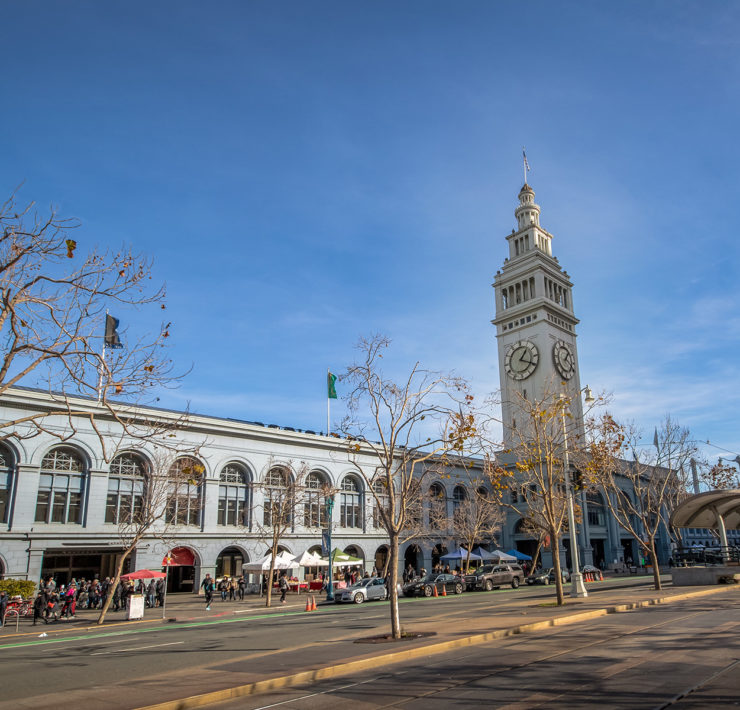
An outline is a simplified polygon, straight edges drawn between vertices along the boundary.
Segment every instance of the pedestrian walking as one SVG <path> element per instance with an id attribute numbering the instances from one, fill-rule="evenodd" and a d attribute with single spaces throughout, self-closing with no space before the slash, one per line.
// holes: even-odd
<path id="1" fill-rule="evenodd" d="M 201 582 L 201 587 L 204 591 L 204 593 L 206 604 L 206 610 L 210 610 L 210 608 L 214 590 L 214 583 L 209 573 L 207 573 L 202 583 Z"/>
<path id="2" fill-rule="evenodd" d="M 281 594 L 280 603 L 285 604 L 286 602 L 286 597 L 289 587 L 287 579 L 286 572 L 282 572 L 280 576 L 279 583 L 279 587 Z"/>

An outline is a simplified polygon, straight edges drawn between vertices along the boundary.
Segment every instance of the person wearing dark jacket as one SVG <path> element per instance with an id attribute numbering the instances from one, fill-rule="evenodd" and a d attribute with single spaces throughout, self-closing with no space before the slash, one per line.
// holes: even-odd
<path id="1" fill-rule="evenodd" d="M 210 607 L 213 595 L 214 589 L 214 583 L 209 573 L 206 573 L 205 577 L 201 584 L 201 588 L 203 588 L 205 597 L 206 605 L 206 610 L 210 610 Z"/>
<path id="2" fill-rule="evenodd" d="M 42 588 L 37 595 L 33 605 L 34 614 L 33 619 L 33 625 L 37 624 L 38 619 L 43 618 L 45 623 L 49 623 L 45 617 L 45 613 L 47 606 L 47 597 Z"/>
<path id="3" fill-rule="evenodd" d="M 4 591 L 0 591 L 0 627 L 4 626 L 6 610 L 8 602 L 8 594 Z"/>

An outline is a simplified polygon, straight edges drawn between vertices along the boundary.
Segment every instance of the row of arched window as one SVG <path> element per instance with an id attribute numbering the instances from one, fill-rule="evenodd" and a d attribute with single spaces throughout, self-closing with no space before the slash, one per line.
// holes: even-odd
<path id="1" fill-rule="evenodd" d="M 83 458 L 74 448 L 58 447 L 45 454 L 41 462 L 34 518 L 34 523 L 82 524 L 84 503 L 88 476 Z M 325 491 L 329 488 L 328 480 L 322 473 L 312 472 L 307 475 L 300 503 L 290 499 L 294 494 L 291 473 L 286 467 L 274 466 L 269 470 L 261 487 L 264 493 L 263 524 L 268 527 L 281 521 L 317 528 L 325 527 L 328 519 Z M 148 463 L 144 457 L 132 452 L 116 455 L 110 465 L 104 519 L 105 523 L 115 524 L 124 523 L 140 513 L 145 502 Z M 168 523 L 195 526 L 200 525 L 204 501 L 203 480 L 204 466 L 197 459 L 185 456 L 177 459 L 170 470 L 177 487 L 176 493 L 168 497 L 165 518 Z M 219 474 L 217 525 L 251 527 L 252 497 L 252 477 L 245 466 L 235 461 L 224 466 Z M 364 528 L 364 498 L 361 481 L 355 475 L 347 475 L 341 480 L 338 498 L 340 527 Z M 13 490 L 13 455 L 0 444 L 0 523 L 7 522 Z M 380 527 L 379 503 L 373 499 L 372 527 Z M 387 499 L 384 488 L 376 484 L 381 506 Z"/>

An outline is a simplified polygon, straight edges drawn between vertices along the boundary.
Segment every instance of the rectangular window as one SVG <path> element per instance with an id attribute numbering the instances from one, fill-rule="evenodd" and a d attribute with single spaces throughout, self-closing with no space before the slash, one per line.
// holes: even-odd
<path id="1" fill-rule="evenodd" d="M 37 497 L 37 501 L 35 517 L 35 522 L 47 522 L 48 518 L 50 498 L 50 491 L 39 491 Z"/>
<path id="2" fill-rule="evenodd" d="M 73 523 L 81 523 L 81 513 L 82 495 L 79 493 L 69 492 L 68 509 L 66 522 Z"/>
<path id="3" fill-rule="evenodd" d="M 63 491 L 54 491 L 53 496 L 53 503 L 51 521 L 53 523 L 66 523 L 66 515 L 67 493 Z"/>
<path id="4" fill-rule="evenodd" d="M 105 521 L 107 523 L 118 523 L 118 518 L 117 511 L 118 497 L 116 493 L 108 493 L 106 502 Z"/>
<path id="5" fill-rule="evenodd" d="M 225 498 L 220 496 L 218 504 L 217 525 L 226 525 L 226 502 Z"/>

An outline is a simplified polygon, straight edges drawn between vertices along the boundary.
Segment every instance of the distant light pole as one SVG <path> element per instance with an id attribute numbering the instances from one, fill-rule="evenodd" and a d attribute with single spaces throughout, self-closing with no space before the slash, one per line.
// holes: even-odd
<path id="1" fill-rule="evenodd" d="M 562 402 L 561 413 L 564 440 L 563 461 L 566 491 L 571 561 L 573 570 L 571 574 L 571 597 L 587 597 L 588 593 L 585 587 L 580 567 L 574 509 L 573 490 L 569 467 L 568 436 L 565 416 L 566 396 L 560 393 L 559 397 Z M 595 401 L 589 386 L 584 389 L 585 395 L 585 402 L 589 404 Z"/>
<path id="2" fill-rule="evenodd" d="M 332 525 L 334 501 L 333 495 L 327 495 L 325 498 L 325 503 L 327 510 L 327 523 L 326 536 L 327 546 L 329 553 L 329 559 L 328 580 L 326 601 L 330 602 L 334 600 L 333 575 L 333 560 L 334 558 L 332 546 Z"/>

